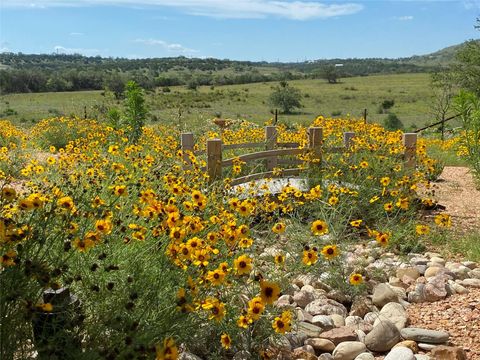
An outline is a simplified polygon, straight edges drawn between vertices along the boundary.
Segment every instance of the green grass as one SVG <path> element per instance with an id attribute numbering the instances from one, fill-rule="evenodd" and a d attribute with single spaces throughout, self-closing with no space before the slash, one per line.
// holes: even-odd
<path id="1" fill-rule="evenodd" d="M 378 114 L 378 107 L 384 99 L 392 99 L 396 102 L 392 110 L 407 127 L 414 124 L 420 127 L 432 119 L 430 108 L 432 96 L 429 74 L 401 74 L 399 75 L 382 75 L 341 79 L 341 83 L 330 85 L 324 80 L 306 80 L 290 81 L 291 86 L 299 87 L 304 96 L 302 100 L 304 107 L 297 112 L 289 115 L 279 114 L 279 122 L 308 124 L 318 115 L 345 117 L 349 115 L 357 117 L 361 116 L 364 108 L 368 109 L 368 120 L 374 122 L 382 122 L 388 114 Z M 272 108 L 266 100 L 277 82 L 219 86 L 212 89 L 207 86 L 199 87 L 197 91 L 188 90 L 184 87 L 172 87 L 170 93 L 165 93 L 160 89 L 148 95 L 148 101 L 151 111 L 158 121 L 171 125 L 179 123 L 179 107 L 181 111 L 180 121 L 184 129 L 201 130 L 209 119 L 221 114 L 222 117 L 236 119 L 240 118 L 262 123 L 272 117 Z M 2 116 L 17 123 L 22 122 L 28 125 L 41 119 L 59 114 L 67 115 L 76 114 L 83 117 L 85 106 L 89 117 L 99 117 L 101 107 L 115 105 L 114 101 L 102 95 L 102 91 L 75 92 L 5 95 L 0 97 L 0 114 L 5 113 L 8 108 L 13 109 L 18 114 Z"/>

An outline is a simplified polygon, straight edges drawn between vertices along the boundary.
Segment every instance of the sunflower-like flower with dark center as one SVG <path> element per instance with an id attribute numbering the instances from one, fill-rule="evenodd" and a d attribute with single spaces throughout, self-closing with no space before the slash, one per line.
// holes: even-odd
<path id="1" fill-rule="evenodd" d="M 328 260 L 332 260 L 334 258 L 339 255 L 339 251 L 336 245 L 328 245 L 324 246 L 321 252 L 324 257 Z"/>
<path id="2" fill-rule="evenodd" d="M 355 286 L 359 285 L 363 283 L 363 278 L 361 274 L 355 273 L 350 275 L 349 280 L 350 284 Z"/>
<path id="3" fill-rule="evenodd" d="M 156 360 L 176 360 L 178 357 L 178 349 L 173 338 L 166 338 L 164 341 L 163 346 L 157 346 L 156 349 Z"/>
<path id="4" fill-rule="evenodd" d="M 228 334 L 224 333 L 221 336 L 221 344 L 223 348 L 228 349 L 231 347 L 231 342 L 232 342 L 231 338 Z"/>
<path id="5" fill-rule="evenodd" d="M 328 233 L 328 226 L 326 222 L 322 220 L 317 220 L 313 222 L 311 226 L 311 230 L 314 235 L 324 235 Z"/>
<path id="6" fill-rule="evenodd" d="M 290 311 L 284 311 L 280 317 L 276 317 L 273 321 L 272 323 L 272 327 L 277 333 L 284 334 L 287 332 L 291 331 L 291 315 Z"/>
<path id="7" fill-rule="evenodd" d="M 247 275 L 251 272 L 252 268 L 252 259 L 246 255 L 242 255 L 240 256 L 234 260 L 234 268 L 237 274 L 240 275 Z"/>
<path id="8" fill-rule="evenodd" d="M 262 300 L 263 303 L 268 304 L 272 304 L 279 298 L 280 294 L 280 287 L 276 283 L 268 281 L 262 280 L 260 283 L 261 288 L 261 292 L 260 296 Z"/>

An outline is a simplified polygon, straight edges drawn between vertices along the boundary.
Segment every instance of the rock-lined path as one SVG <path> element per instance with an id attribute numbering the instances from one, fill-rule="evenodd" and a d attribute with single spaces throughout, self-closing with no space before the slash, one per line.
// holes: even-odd
<path id="1" fill-rule="evenodd" d="M 474 180 L 470 169 L 466 167 L 456 167 L 446 166 L 438 180 L 434 183 L 435 197 L 438 203 L 446 207 L 445 211 L 451 215 L 455 230 L 464 233 L 476 229 L 480 229 L 480 191 L 476 189 Z"/>

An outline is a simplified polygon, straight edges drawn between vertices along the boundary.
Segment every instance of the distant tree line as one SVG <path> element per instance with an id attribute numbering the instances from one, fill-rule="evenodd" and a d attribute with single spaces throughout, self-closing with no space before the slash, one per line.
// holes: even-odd
<path id="1" fill-rule="evenodd" d="M 78 55 L 32 55 L 8 53 L 1 53 L 0 58 L 1 67 L 0 74 L 0 93 L 9 93 L 94 90 L 109 89 L 119 96 L 123 94 L 127 81 L 133 81 L 146 90 L 162 87 L 185 85 L 194 90 L 197 86 L 210 86 L 240 84 L 274 81 L 285 81 L 308 78 L 323 78 L 334 84 L 340 77 L 363 76 L 372 74 L 424 72 L 432 69 L 427 67 L 389 59 L 337 59 L 298 63 L 274 63 L 237 61 L 213 59 L 193 59 L 182 57 L 170 58 L 136 59 L 89 57 Z M 341 67 L 334 66 L 341 63 Z"/>

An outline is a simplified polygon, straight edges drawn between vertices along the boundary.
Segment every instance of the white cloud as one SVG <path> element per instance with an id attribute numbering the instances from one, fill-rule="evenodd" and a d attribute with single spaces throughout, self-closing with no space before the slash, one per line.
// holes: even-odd
<path id="1" fill-rule="evenodd" d="M 403 21 L 410 21 L 414 19 L 414 17 L 410 15 L 406 16 L 403 16 L 395 17 L 396 20 Z"/>
<path id="2" fill-rule="evenodd" d="M 77 32 L 72 32 L 68 34 L 71 36 L 83 36 L 84 34 L 85 33 Z"/>
<path id="3" fill-rule="evenodd" d="M 285 18 L 295 20 L 306 20 L 318 18 L 326 18 L 353 14 L 363 10 L 363 5 L 356 3 L 339 3 L 325 4 L 317 1 L 283 0 L 42 0 L 9 0 L 2 3 L 4 7 L 40 7 L 69 6 L 74 7 L 99 5 L 136 6 L 157 6 L 172 7 L 182 9 L 188 14 L 221 18 L 265 18 L 271 16 Z"/>
<path id="4" fill-rule="evenodd" d="M 156 39 L 135 39 L 134 42 L 136 43 L 140 43 L 151 46 L 160 46 L 162 47 L 169 52 L 176 53 L 180 53 L 184 54 L 191 53 L 196 53 L 199 51 L 197 50 L 188 48 L 183 46 L 183 45 L 175 43 L 169 43 L 165 41 Z"/>
<path id="5" fill-rule="evenodd" d="M 56 53 L 67 54 L 79 54 L 87 56 L 93 56 L 98 55 L 100 54 L 100 50 L 96 49 L 80 48 L 70 48 L 58 45 L 56 45 L 55 47 L 54 45 L 54 50 Z"/>

